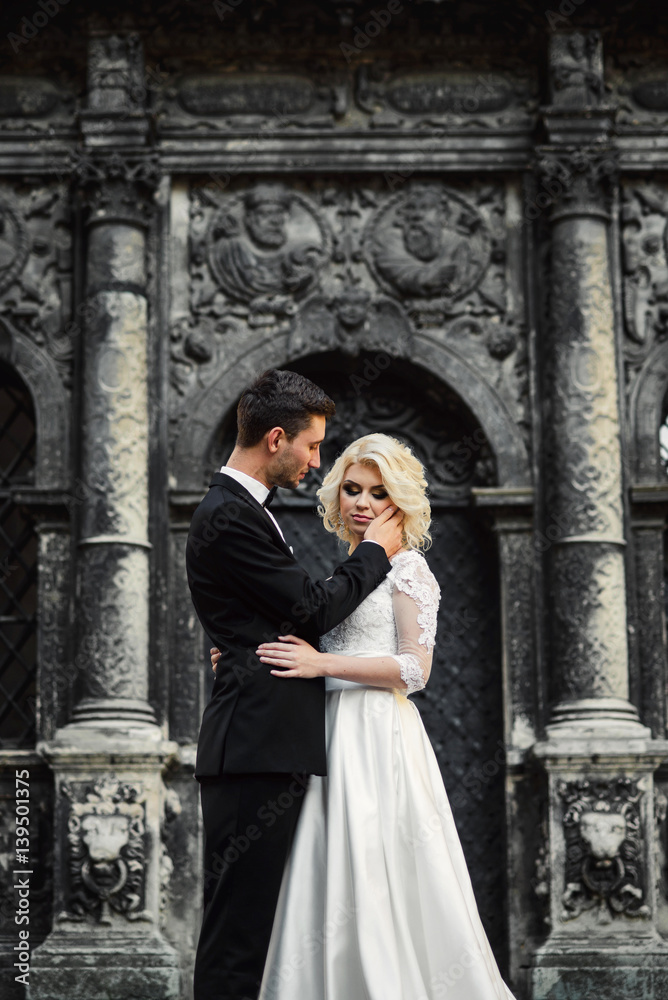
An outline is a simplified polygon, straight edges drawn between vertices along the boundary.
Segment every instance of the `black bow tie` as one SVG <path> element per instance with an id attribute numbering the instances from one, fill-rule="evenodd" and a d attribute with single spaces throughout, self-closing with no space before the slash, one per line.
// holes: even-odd
<path id="1" fill-rule="evenodd" d="M 269 508 L 276 494 L 278 487 L 275 485 L 271 487 L 267 496 L 262 504 L 263 508 Z"/>

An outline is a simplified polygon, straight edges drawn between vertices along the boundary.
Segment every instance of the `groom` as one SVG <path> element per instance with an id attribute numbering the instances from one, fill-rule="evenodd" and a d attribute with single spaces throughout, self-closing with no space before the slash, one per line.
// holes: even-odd
<path id="1" fill-rule="evenodd" d="M 326 774 L 324 679 L 318 678 L 281 683 L 254 653 L 259 644 L 292 632 L 317 646 L 319 637 L 347 617 L 382 580 L 390 568 L 389 559 L 401 546 L 400 515 L 389 508 L 368 526 L 365 541 L 326 581 L 316 581 L 296 562 L 268 505 L 277 486 L 294 490 L 310 469 L 320 467 L 319 448 L 325 435 L 326 419 L 335 413 L 334 402 L 310 380 L 290 371 L 268 370 L 242 393 L 237 412 L 238 438 L 228 464 L 212 476 L 209 491 L 194 513 L 186 549 L 187 578 L 196 612 L 212 644 L 221 650 L 211 697 L 203 713 L 195 771 L 200 787 L 204 832 L 204 913 L 195 963 L 194 1000 L 252 1000 L 256 997 L 264 966 L 280 884 L 309 774 Z"/>

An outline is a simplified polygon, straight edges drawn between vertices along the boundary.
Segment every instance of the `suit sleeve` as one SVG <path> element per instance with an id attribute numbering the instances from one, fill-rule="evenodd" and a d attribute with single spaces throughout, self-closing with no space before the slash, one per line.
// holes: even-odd
<path id="1" fill-rule="evenodd" d="M 260 515 L 243 503 L 235 507 L 235 517 L 223 516 L 219 519 L 222 527 L 216 529 L 216 516 L 202 524 L 193 525 L 188 541 L 187 556 L 189 565 L 195 565 L 210 581 L 223 580 L 226 586 L 276 624 L 284 632 L 291 631 L 298 635 L 315 631 L 320 636 L 345 619 L 383 579 L 392 566 L 381 545 L 362 545 L 343 563 L 336 568 L 331 578 L 323 581 L 313 580 L 308 573 L 275 543 L 269 526 L 265 526 Z M 217 510 L 224 512 L 226 507 L 222 506 Z"/>

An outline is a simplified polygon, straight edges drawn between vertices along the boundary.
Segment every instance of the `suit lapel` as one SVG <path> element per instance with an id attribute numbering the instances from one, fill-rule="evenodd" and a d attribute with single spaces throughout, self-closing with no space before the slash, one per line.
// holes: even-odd
<path id="1" fill-rule="evenodd" d="M 210 483 L 210 487 L 216 485 L 226 487 L 240 499 L 249 505 L 260 514 L 269 527 L 278 545 L 288 554 L 294 559 L 293 553 L 290 548 L 281 536 L 274 522 L 267 512 L 251 493 L 234 478 L 223 473 L 217 472 L 212 475 Z"/>

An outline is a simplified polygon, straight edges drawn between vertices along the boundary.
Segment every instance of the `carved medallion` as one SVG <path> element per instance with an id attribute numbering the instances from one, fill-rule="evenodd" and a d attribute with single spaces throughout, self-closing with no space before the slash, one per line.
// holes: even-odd
<path id="1" fill-rule="evenodd" d="M 404 192 L 389 200 L 371 220 L 365 233 L 365 254 L 370 267 L 381 285 L 392 294 L 411 299 L 440 299 L 450 303 L 464 296 L 479 284 L 490 262 L 491 239 L 488 229 L 479 212 L 459 194 L 437 182 L 415 182 Z"/>
<path id="2" fill-rule="evenodd" d="M 275 299 L 283 300 L 284 306 L 301 297 L 313 287 L 320 270 L 329 258 L 331 242 L 327 228 L 313 206 L 304 196 L 281 185 L 260 183 L 244 193 L 224 197 L 211 219 L 207 236 L 207 257 L 212 272 L 219 287 L 229 299 L 249 305 L 253 303 L 260 312 L 265 302 L 267 312 L 281 311 Z"/>

